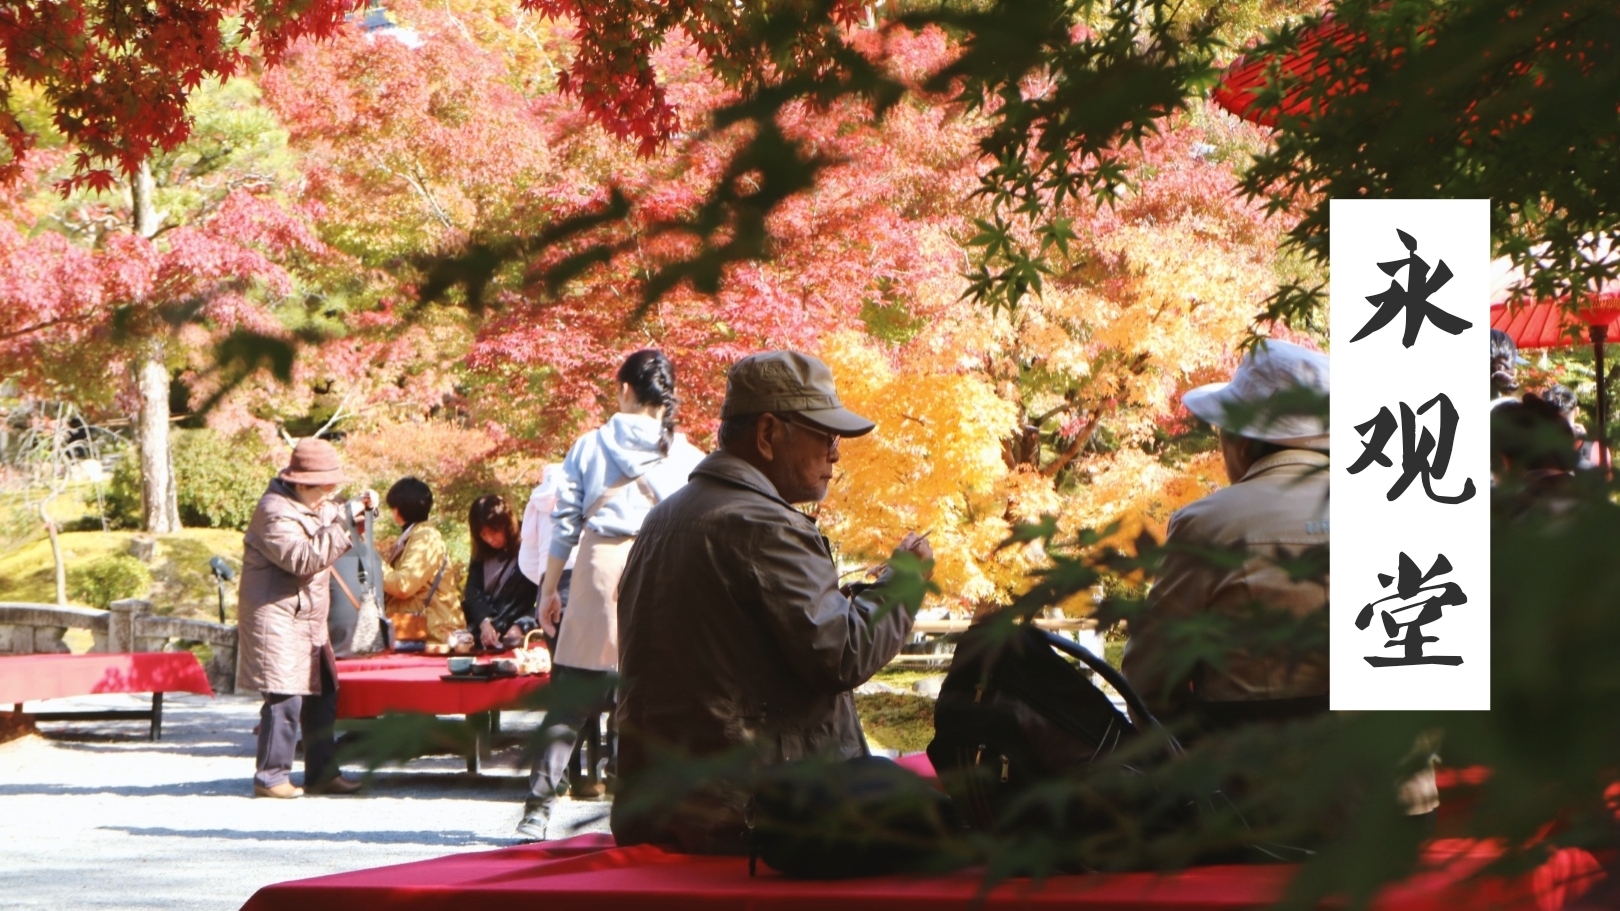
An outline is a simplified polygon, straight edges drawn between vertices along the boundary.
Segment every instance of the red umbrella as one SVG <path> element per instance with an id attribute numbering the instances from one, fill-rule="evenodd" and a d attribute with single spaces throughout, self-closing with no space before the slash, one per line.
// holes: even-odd
<path id="1" fill-rule="evenodd" d="M 1237 57 L 1224 71 L 1211 96 L 1214 102 L 1239 117 L 1264 126 L 1275 127 L 1280 115 L 1300 116 L 1310 112 L 1310 99 L 1302 97 L 1304 77 L 1320 78 L 1328 75 L 1328 67 L 1318 62 L 1318 51 L 1325 41 L 1339 47 L 1347 47 L 1354 42 L 1367 40 L 1365 35 L 1359 35 L 1328 17 L 1319 26 L 1300 38 L 1297 48 L 1278 60 L 1272 56 Z M 1296 87 L 1284 94 L 1279 107 L 1260 107 L 1259 93 L 1271 80 L 1270 68 L 1275 62 L 1281 79 L 1295 83 Z"/>
<path id="2" fill-rule="evenodd" d="M 1570 346 L 1578 343 L 1580 328 L 1584 327 L 1594 352 L 1596 391 L 1596 439 L 1601 459 L 1607 468 L 1606 428 L 1608 415 L 1604 348 L 1610 329 L 1620 322 L 1620 284 L 1608 283 L 1600 287 L 1577 312 L 1571 313 L 1566 307 L 1564 298 L 1535 300 L 1515 305 L 1509 303 L 1513 288 L 1523 282 L 1523 272 L 1504 258 L 1492 261 L 1491 327 L 1506 332 L 1518 348 L 1542 348 Z M 1608 243 L 1600 241 L 1592 245 L 1596 258 L 1609 258 Z"/>
<path id="3" fill-rule="evenodd" d="M 1540 301 L 1521 305 L 1511 309 L 1504 303 L 1492 303 L 1490 310 L 1491 327 L 1506 332 L 1519 349 L 1564 347 L 1574 344 L 1583 329 L 1588 335 L 1594 328 L 1606 336 L 1620 321 L 1620 308 L 1610 307 L 1587 308 L 1578 317 L 1563 308 L 1561 304 L 1551 301 Z"/>
<path id="4" fill-rule="evenodd" d="M 1272 128 L 1282 116 L 1302 117 L 1311 114 L 1313 100 L 1304 94 L 1305 83 L 1331 77 L 1331 67 L 1321 59 L 1323 46 L 1346 49 L 1369 38 L 1337 21 L 1330 15 L 1298 39 L 1296 48 L 1281 55 L 1239 56 L 1225 69 L 1211 96 L 1212 101 L 1239 117 Z M 1620 282 L 1599 287 L 1577 314 L 1566 310 L 1566 299 L 1541 299 L 1508 306 L 1513 290 L 1525 277 L 1505 259 L 1493 261 L 1491 327 L 1504 330 L 1520 348 L 1560 347 L 1576 343 L 1582 326 L 1594 348 L 1597 389 L 1597 440 L 1606 465 L 1608 452 L 1604 438 L 1608 416 L 1604 348 L 1610 329 L 1620 322 Z M 1293 85 L 1275 105 L 1262 107 L 1259 94 L 1274 79 Z M 1353 74 L 1347 82 L 1344 76 L 1324 94 L 1329 98 L 1357 90 Z M 1612 258 L 1606 241 L 1583 244 L 1599 262 Z"/>

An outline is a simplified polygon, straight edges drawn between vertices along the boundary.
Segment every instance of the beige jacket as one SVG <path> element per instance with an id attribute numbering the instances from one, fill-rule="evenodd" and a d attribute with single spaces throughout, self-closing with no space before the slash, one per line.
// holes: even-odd
<path id="1" fill-rule="evenodd" d="M 276 479 L 259 502 L 244 537 L 243 567 L 239 581 L 237 688 L 275 694 L 309 695 L 321 692 L 320 652 L 326 646 L 330 575 L 325 571 L 352 545 L 349 533 L 339 523 L 336 507 L 325 503 L 317 513 L 297 501 L 290 486 Z"/>
<path id="2" fill-rule="evenodd" d="M 1296 617 L 1327 613 L 1329 594 L 1326 557 L 1328 542 L 1328 456 L 1311 450 L 1285 450 L 1259 459 L 1239 482 L 1181 509 L 1171 517 L 1166 544 L 1173 548 L 1150 592 L 1145 614 L 1132 624 L 1123 664 L 1123 672 L 1161 721 L 1176 717 L 1195 701 L 1218 702 L 1290 699 L 1324 696 L 1328 691 L 1328 664 L 1325 638 L 1320 652 L 1288 659 L 1253 654 L 1240 643 L 1223 657 L 1224 668 L 1202 661 L 1189 670 L 1173 668 L 1166 655 L 1186 648 L 1172 648 L 1176 622 L 1210 614 L 1242 618 L 1255 608 L 1283 611 Z M 1320 548 L 1321 570 L 1310 578 L 1293 579 L 1278 559 L 1304 554 L 1309 548 Z M 1189 552 L 1188 548 L 1236 554 L 1237 564 Z"/>
<path id="3" fill-rule="evenodd" d="M 749 464 L 723 451 L 708 455 L 691 474 L 691 482 L 649 512 L 632 547 L 620 586 L 619 786 L 612 813 L 612 831 L 620 845 L 654 841 L 705 854 L 743 851 L 743 809 L 748 797 L 741 787 L 721 780 L 671 806 L 648 773 L 660 751 L 710 759 L 728 753 L 770 764 L 818 754 L 849 758 L 869 753 L 850 692 L 896 655 L 912 626 L 912 617 L 901 609 L 875 620 L 872 599 L 842 595 L 831 549 L 813 521 L 781 499 L 768 479 Z"/>
<path id="4" fill-rule="evenodd" d="M 461 576 L 459 563 L 448 558 L 447 548 L 439 532 L 425 523 L 416 523 L 406 530 L 403 548 L 396 541 L 384 573 L 385 613 L 425 614 L 429 642 L 444 644 L 453 630 L 467 627 L 461 606 Z M 444 571 L 436 590 L 431 587 L 442 566 Z M 426 603 L 431 590 L 432 604 Z"/>

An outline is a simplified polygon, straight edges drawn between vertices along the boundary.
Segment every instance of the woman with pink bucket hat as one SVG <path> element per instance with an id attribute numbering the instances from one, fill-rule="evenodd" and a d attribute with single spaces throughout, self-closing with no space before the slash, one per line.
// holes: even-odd
<path id="1" fill-rule="evenodd" d="M 237 688 L 263 694 L 257 745 L 254 796 L 292 799 L 305 793 L 346 794 L 359 790 L 359 784 L 341 777 L 335 759 L 334 729 L 337 706 L 336 673 L 327 632 L 331 567 L 350 547 L 366 513 L 378 500 L 374 491 L 364 491 L 351 511 L 343 511 L 331 498 L 348 479 L 341 470 L 338 454 L 329 442 L 311 437 L 297 442 L 287 467 L 274 478 L 256 508 L 245 535 L 239 594 Z M 305 788 L 294 787 L 289 778 L 301 726 L 305 748 Z M 347 514 L 357 515 L 358 529 L 348 523 Z"/>

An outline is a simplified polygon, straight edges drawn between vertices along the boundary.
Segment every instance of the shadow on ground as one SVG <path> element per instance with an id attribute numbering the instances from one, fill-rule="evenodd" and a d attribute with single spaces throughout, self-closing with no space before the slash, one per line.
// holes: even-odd
<path id="1" fill-rule="evenodd" d="M 294 842 L 304 844 L 315 842 L 336 842 L 391 845 L 406 844 L 437 847 L 504 846 L 515 843 L 516 839 L 498 839 L 480 835 L 471 831 L 377 830 L 313 832 L 300 830 L 203 829 L 179 829 L 163 827 L 103 826 L 99 830 L 117 832 L 134 836 L 232 840 L 240 841 Z"/>
<path id="2" fill-rule="evenodd" d="M 381 772 L 368 778 L 360 773 L 351 771 L 345 775 L 364 781 L 370 794 L 381 797 L 398 796 L 430 800 L 434 798 L 485 800 L 497 802 L 515 801 L 527 788 L 527 779 L 516 775 L 490 775 L 474 776 L 464 772 L 402 771 Z M 112 784 L 105 785 L 40 783 L 0 784 L 0 797 L 105 795 L 127 797 L 184 796 L 248 797 L 251 793 L 250 767 L 242 776 L 232 778 L 146 785 Z M 354 801 L 365 800 L 364 794 L 355 797 L 321 798 Z"/>
<path id="3" fill-rule="evenodd" d="M 142 785 L 86 785 L 46 783 L 0 784 L 0 797 L 47 796 L 74 796 L 105 795 L 126 797 L 179 796 L 248 796 L 251 792 L 250 777 Z"/>

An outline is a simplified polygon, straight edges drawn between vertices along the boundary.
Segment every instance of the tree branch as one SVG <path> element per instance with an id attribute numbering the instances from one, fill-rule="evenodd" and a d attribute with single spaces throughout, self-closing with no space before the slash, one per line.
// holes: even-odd
<path id="1" fill-rule="evenodd" d="M 1040 471 L 1044 477 L 1054 477 L 1076 457 L 1092 437 L 1100 425 L 1101 415 L 1098 414 L 1088 421 L 1076 438 L 1073 444 L 1062 453 L 1051 463 Z"/>
<path id="2" fill-rule="evenodd" d="M 86 316 L 59 317 L 48 320 L 26 327 L 0 332 L 0 341 L 5 341 L 55 326 L 67 324 L 75 324 L 85 322 Z"/>
<path id="3" fill-rule="evenodd" d="M 344 395 L 337 408 L 328 420 L 318 429 L 310 436 L 316 438 L 321 438 L 338 420 L 344 416 L 344 409 L 354 394 L 352 389 Z"/>

